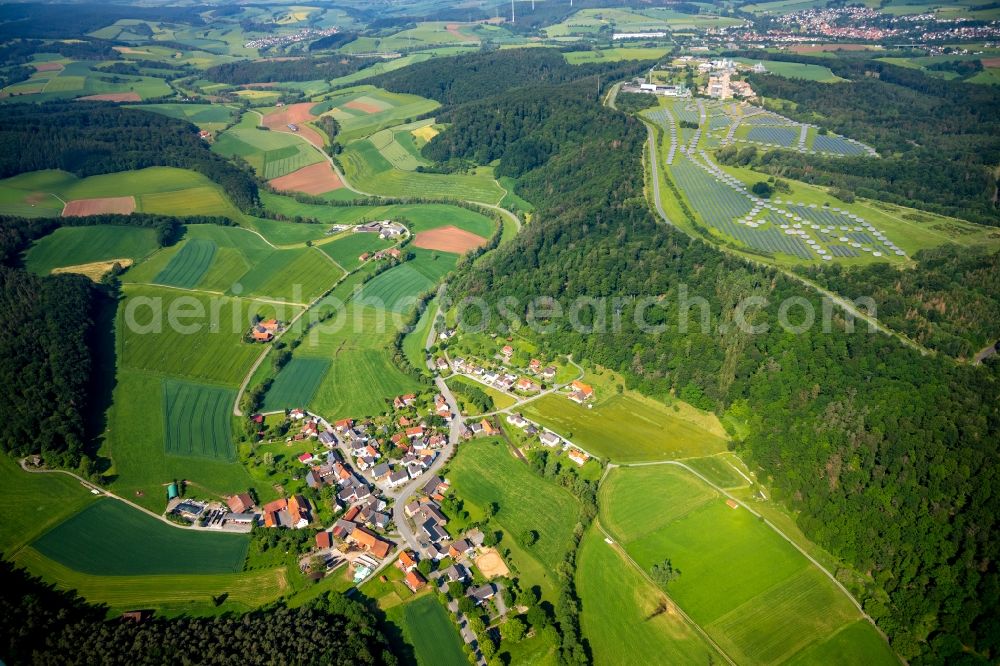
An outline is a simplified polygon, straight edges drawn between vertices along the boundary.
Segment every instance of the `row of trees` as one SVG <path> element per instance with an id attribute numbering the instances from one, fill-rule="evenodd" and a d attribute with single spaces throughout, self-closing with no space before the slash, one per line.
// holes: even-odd
<path id="1" fill-rule="evenodd" d="M 350 74 L 371 64 L 370 60 L 339 55 L 328 57 L 311 57 L 287 60 L 246 60 L 212 66 L 205 70 L 204 76 L 207 80 L 234 85 L 254 83 L 329 80 Z"/>
<path id="2" fill-rule="evenodd" d="M 742 424 L 741 452 L 761 468 L 776 494 L 795 511 L 806 534 L 866 575 L 855 590 L 901 654 L 914 662 L 953 659 L 965 646 L 965 659 L 998 654 L 997 543 L 996 450 L 987 443 L 1000 440 L 1000 422 L 995 407 L 1000 390 L 997 364 L 961 367 L 942 357 L 924 358 L 890 338 L 863 330 L 848 333 L 839 314 L 826 332 L 820 325 L 792 336 L 779 325 L 778 306 L 789 298 L 802 299 L 820 313 L 820 297 L 771 269 L 742 261 L 654 222 L 646 204 L 639 161 L 646 133 L 640 124 L 595 104 L 574 121 L 594 127 L 594 132 L 565 143 L 543 163 L 522 173 L 518 193 L 537 205 L 534 221 L 512 243 L 460 271 L 452 283 L 455 293 L 504 305 L 493 310 L 492 327 L 500 334 L 527 321 L 527 304 L 537 296 L 551 296 L 567 311 L 577 297 L 616 299 L 621 328 L 587 331 L 555 319 L 549 333 L 536 336 L 542 355 L 571 354 L 625 374 L 628 386 L 658 397 L 673 392 Z M 543 141 L 571 121 L 554 109 L 582 107 L 566 103 L 566 87 L 539 84 L 532 92 L 542 119 L 525 122 L 514 114 L 495 113 L 495 133 L 505 138 L 490 145 L 501 160 L 531 140 Z M 575 599 L 570 585 L 560 597 L 557 613 L 571 661 L 579 638 L 573 623 Z M 704 298 L 710 318 L 704 330 L 698 322 L 682 328 L 682 293 Z M 750 323 L 768 326 L 757 335 L 733 325 L 736 306 L 747 297 L 762 297 L 768 303 L 750 313 Z M 445 102 L 470 66 L 464 57 L 435 63 L 454 70 L 443 76 Z M 635 297 L 653 296 L 657 305 L 640 313 L 659 330 L 637 325 Z M 478 127 L 466 114 L 453 109 L 451 135 Z M 502 107 L 513 95 L 509 92 L 486 101 L 478 108 Z M 593 90 L 569 85 L 580 97 L 593 100 Z M 531 94 L 519 90 L 514 99 L 526 108 Z M 513 323 L 503 315 L 512 310 L 518 315 Z"/>

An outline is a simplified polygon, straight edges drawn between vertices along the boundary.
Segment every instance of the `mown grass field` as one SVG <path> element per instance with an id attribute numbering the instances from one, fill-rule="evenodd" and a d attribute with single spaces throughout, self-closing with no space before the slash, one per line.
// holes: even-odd
<path id="1" fill-rule="evenodd" d="M 197 285 L 208 270 L 215 256 L 216 246 L 214 242 L 204 239 L 189 239 L 173 257 L 164 269 L 157 274 L 153 281 L 161 285 L 192 289 Z"/>
<path id="2" fill-rule="evenodd" d="M 437 298 L 429 302 L 411 332 L 406 335 L 402 345 L 405 356 L 411 365 L 416 368 L 425 368 L 425 348 L 428 336 L 438 310 Z"/>
<path id="3" fill-rule="evenodd" d="M 92 504 L 32 542 L 32 547 L 46 557 L 82 573 L 101 576 L 136 575 L 233 573 L 242 569 L 249 543 L 248 535 L 197 531 L 171 526 L 116 500 L 102 499 Z"/>
<path id="4" fill-rule="evenodd" d="M 235 391 L 229 389 L 166 379 L 163 383 L 163 397 L 166 428 L 164 438 L 165 452 L 170 455 L 205 457 L 225 461 L 235 461 L 235 448 L 232 441 L 231 414 L 236 395 Z"/>
<path id="5" fill-rule="evenodd" d="M 630 392 L 605 398 L 599 395 L 597 404 L 591 409 L 570 401 L 564 393 L 558 392 L 541 397 L 525 406 L 525 415 L 571 439 L 595 455 L 617 462 L 632 462 L 708 455 L 726 450 L 725 438 L 684 419 L 663 404 Z"/>
<path id="6" fill-rule="evenodd" d="M 237 386 L 261 348 L 244 342 L 243 337 L 250 325 L 250 318 L 257 313 L 264 319 L 274 315 L 275 307 L 268 304 L 219 296 L 213 296 L 149 286 L 126 285 L 123 290 L 124 297 L 120 305 L 117 333 L 119 367 L 160 373 L 176 377 Z M 178 320 L 178 325 L 170 325 L 170 310 L 199 313 L 203 316 Z"/>
<path id="7" fill-rule="evenodd" d="M 323 157 L 320 152 L 294 135 L 286 132 L 274 131 L 258 128 L 257 123 L 259 119 L 256 113 L 245 113 L 240 122 L 218 136 L 212 146 L 212 151 L 228 157 L 239 157 L 245 160 L 257 171 L 260 176 L 268 180 L 288 174 L 303 167 L 323 161 Z"/>
<path id="8" fill-rule="evenodd" d="M 407 250 L 416 255 L 413 259 L 379 274 L 366 284 L 356 299 L 359 304 L 400 313 L 410 311 L 419 296 L 433 289 L 445 274 L 454 269 L 458 258 L 451 254 L 414 248 Z"/>
<path id="9" fill-rule="evenodd" d="M 591 528 L 584 537 L 577 556 L 576 585 L 582 608 L 581 626 L 593 652 L 594 663 L 600 665 L 670 663 L 709 663 L 720 658 L 716 651 L 677 613 L 671 610 L 672 605 L 660 589 L 653 585 L 625 560 L 615 547 L 606 543 L 598 530 Z"/>
<path id="10" fill-rule="evenodd" d="M 538 542 L 524 550 L 546 567 L 553 571 L 572 545 L 572 533 L 580 508 L 578 501 L 566 490 L 533 474 L 529 468 L 512 454 L 505 443 L 496 439 L 480 439 L 462 445 L 451 464 L 447 475 L 456 494 L 481 512 L 493 501 L 500 506 L 493 520 L 505 533 L 505 539 L 520 541 L 525 531 L 534 530 L 539 534 Z"/>
<path id="11" fill-rule="evenodd" d="M 324 376 L 329 370 L 331 363 L 329 359 L 317 358 L 293 358 L 282 369 L 275 378 L 265 397 L 263 411 L 268 412 L 294 408 L 300 408 L 309 404 L 319 388 Z"/>
<path id="12" fill-rule="evenodd" d="M 60 473 L 29 473 L 22 470 L 16 461 L 4 454 L 0 459 L 0 503 L 4 507 L 3 519 L 0 523 L 0 550 L 9 556 L 44 532 L 85 507 L 96 498 L 75 479 Z"/>
<path id="13" fill-rule="evenodd" d="M 85 227 L 63 227 L 35 242 L 25 255 L 25 265 L 28 270 L 41 275 L 46 275 L 56 268 L 117 259 L 130 259 L 138 261 L 155 251 L 158 247 L 155 230 L 132 227 L 102 225 Z"/>
<path id="14" fill-rule="evenodd" d="M 91 603 L 107 604 L 113 612 L 118 613 L 139 608 L 154 609 L 162 616 L 214 614 L 229 611 L 246 612 L 276 600 L 288 591 L 287 571 L 282 568 L 233 573 L 99 576 L 81 573 L 47 558 L 32 548 L 25 548 L 15 559 L 15 563 L 65 590 L 75 590 Z M 215 600 L 226 596 L 222 606 L 216 606 Z"/>
<path id="15" fill-rule="evenodd" d="M 310 112 L 316 115 L 331 115 L 341 124 L 341 131 L 338 136 L 338 140 L 345 144 L 391 126 L 398 125 L 407 119 L 420 116 L 439 107 L 439 102 L 414 95 L 394 93 L 368 85 L 363 85 L 336 91 L 313 107 Z M 346 105 L 362 98 L 381 110 L 368 113 L 359 109 L 352 109 Z"/>
<path id="16" fill-rule="evenodd" d="M 216 131 L 225 127 L 231 120 L 236 110 L 234 107 L 217 104 L 167 104 L 151 104 L 135 107 L 140 109 L 179 119 L 186 120 L 196 125 L 202 130 Z"/>
<path id="17" fill-rule="evenodd" d="M 798 653 L 823 642 L 841 628 L 862 618 L 848 597 L 780 535 L 742 507 L 731 509 L 720 495 L 682 468 L 663 465 L 643 468 L 621 468 L 611 471 L 600 491 L 601 522 L 644 571 L 668 558 L 682 574 L 668 586 L 669 595 L 738 663 L 777 663 L 789 660 Z M 874 652 L 871 663 L 884 663 L 885 653 Z"/>
<path id="18" fill-rule="evenodd" d="M 329 225 L 299 223 L 258 218 L 248 218 L 244 223 L 247 228 L 257 231 L 270 242 L 276 245 L 284 245 L 297 244 L 324 239 Z M 267 199 L 289 199 L 279 195 L 275 195 L 261 191 L 261 199 L 267 204 Z"/>
<path id="19" fill-rule="evenodd" d="M 835 75 L 828 67 L 812 64 L 768 60 L 763 63 L 769 73 L 788 78 L 794 78 L 827 83 L 841 82 L 846 80 Z M 743 58 L 736 58 L 735 60 L 744 64 L 753 65 L 759 61 Z"/>
<path id="20" fill-rule="evenodd" d="M 259 296 L 305 304 L 327 291 L 344 273 L 315 248 L 276 250 L 238 279 L 239 293 L 248 296 Z M 229 290 L 234 294 L 238 291 L 234 287 Z"/>
<path id="21" fill-rule="evenodd" d="M 310 410 L 322 414 L 328 418 L 359 417 L 383 414 L 387 408 L 387 401 L 396 396 L 420 388 L 415 380 L 401 372 L 392 361 L 390 346 L 400 322 L 393 322 L 384 312 L 349 304 L 339 315 L 314 327 L 295 351 L 295 358 L 324 359 L 331 364 L 309 404 Z"/>
<path id="22" fill-rule="evenodd" d="M 564 53 L 564 57 L 567 62 L 574 65 L 596 62 L 617 62 L 627 60 L 655 60 L 661 58 L 669 52 L 669 48 L 663 47 L 620 47 L 616 48 L 601 49 L 586 51 L 576 51 Z"/>
<path id="23" fill-rule="evenodd" d="M 467 387 L 477 388 L 485 393 L 493 400 L 494 409 L 505 409 L 511 406 L 516 402 L 515 398 L 496 389 L 482 384 L 466 377 L 460 376 L 454 376 L 447 379 L 447 383 L 453 390 L 456 394 L 456 398 L 462 403 L 462 410 L 464 415 L 473 415 L 481 412 L 481 410 L 465 401 L 463 389 Z"/>
<path id="24" fill-rule="evenodd" d="M 413 647 L 416 663 L 422 666 L 463 666 L 469 663 L 463 650 L 464 643 L 455 624 L 447 611 L 433 595 L 426 594 L 417 597 L 410 601 L 389 608 L 386 612 L 388 619 L 401 628 L 405 640 Z"/>

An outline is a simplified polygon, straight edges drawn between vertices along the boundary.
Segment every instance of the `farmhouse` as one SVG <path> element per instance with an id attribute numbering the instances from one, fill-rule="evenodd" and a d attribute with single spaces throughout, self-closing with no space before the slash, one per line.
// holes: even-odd
<path id="1" fill-rule="evenodd" d="M 371 554 L 379 559 L 384 559 L 388 554 L 391 548 L 392 544 L 381 539 L 376 535 L 364 527 L 357 526 L 348 537 L 348 541 Z"/>
<path id="2" fill-rule="evenodd" d="M 555 377 L 557 370 L 555 366 L 549 366 L 542 370 L 541 377 L 547 381 L 551 381 Z"/>
<path id="3" fill-rule="evenodd" d="M 332 547 L 332 533 L 329 531 L 319 531 L 316 535 L 315 539 L 317 548 L 322 549 L 328 549 Z"/>
<path id="4" fill-rule="evenodd" d="M 533 373 L 538 373 L 541 368 L 541 361 L 534 358 L 529 361 L 529 371 Z"/>
<path id="5" fill-rule="evenodd" d="M 299 463 L 308 464 L 314 460 L 314 456 L 310 452 L 306 452 L 298 456 Z"/>
<path id="6" fill-rule="evenodd" d="M 406 550 L 401 551 L 396 563 L 397 568 L 405 572 L 413 569 L 417 566 L 417 562 L 410 551 Z"/>
<path id="7" fill-rule="evenodd" d="M 541 390 L 541 386 L 527 377 L 521 377 L 514 386 L 519 390 L 529 392 L 536 392 Z"/>
<path id="8" fill-rule="evenodd" d="M 277 320 L 273 319 L 269 319 L 258 322 L 251 331 L 252 339 L 257 342 L 271 342 L 279 329 L 279 324 Z"/>
<path id="9" fill-rule="evenodd" d="M 254 502 L 248 493 L 241 493 L 227 497 L 226 503 L 231 512 L 239 514 L 250 512 L 254 507 Z"/>
<path id="10" fill-rule="evenodd" d="M 510 345 L 506 345 L 501 349 L 501 353 L 504 358 L 509 361 L 513 354 L 514 350 Z"/>
<path id="11" fill-rule="evenodd" d="M 427 582 L 425 578 L 416 570 L 411 570 L 406 572 L 404 580 L 407 586 L 411 591 L 416 592 L 426 586 Z"/>
<path id="12" fill-rule="evenodd" d="M 593 397 L 593 387 L 578 380 L 574 380 L 571 384 L 571 391 L 568 396 L 570 400 L 582 404 Z"/>
<path id="13" fill-rule="evenodd" d="M 395 397 L 393 404 L 395 409 L 402 409 L 405 407 L 410 406 L 414 404 L 416 400 L 416 395 L 413 393 Z"/>

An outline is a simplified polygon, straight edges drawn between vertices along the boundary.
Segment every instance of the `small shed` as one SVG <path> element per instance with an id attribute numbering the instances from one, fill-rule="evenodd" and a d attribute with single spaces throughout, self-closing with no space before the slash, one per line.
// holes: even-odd
<path id="1" fill-rule="evenodd" d="M 174 499 L 178 497 L 178 488 L 176 482 L 174 482 L 169 484 L 167 490 L 168 500 Z"/>

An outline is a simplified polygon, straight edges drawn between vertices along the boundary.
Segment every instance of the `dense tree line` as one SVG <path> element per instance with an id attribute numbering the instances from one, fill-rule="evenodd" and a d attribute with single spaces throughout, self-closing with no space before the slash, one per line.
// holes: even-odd
<path id="1" fill-rule="evenodd" d="M 113 24 L 122 19 L 132 19 L 181 23 L 198 26 L 205 22 L 199 14 L 199 7 L 146 7 L 115 3 L 47 4 L 35 3 L 10 3 L 0 5 L 0 41 L 12 38 L 48 38 L 52 39 L 85 38 L 88 33 Z"/>
<path id="2" fill-rule="evenodd" d="M 317 39 L 309 44 L 308 48 L 309 52 L 337 49 L 357 39 L 358 35 L 356 32 L 340 32 Z"/>
<path id="3" fill-rule="evenodd" d="M 828 59 L 833 72 L 851 80 L 834 85 L 764 74 L 751 76 L 752 87 L 765 97 L 795 103 L 781 106 L 781 112 L 795 119 L 817 124 L 874 146 L 882 156 L 881 160 L 864 157 L 835 158 L 800 154 L 789 151 L 774 151 L 761 157 L 756 166 L 769 172 L 827 186 L 842 187 L 869 198 L 880 199 L 992 225 L 1000 225 L 995 168 L 1000 158 L 1000 89 L 931 77 L 923 72 L 878 61 Z"/>
<path id="4" fill-rule="evenodd" d="M 92 327 L 95 296 L 91 282 L 81 275 L 61 275 L 42 278 L 17 269 L 0 266 L 0 306 L 14 321 L 0 341 L 0 378 L 5 388 L 0 405 L 4 426 L 0 434 L 0 445 L 5 453 L 20 456 L 38 452 L 51 464 L 76 468 L 80 463 L 85 451 L 84 415 L 87 408 L 91 366 L 91 356 L 88 340 Z"/>
<path id="5" fill-rule="evenodd" d="M 212 66 L 205 70 L 204 77 L 209 80 L 234 85 L 254 83 L 329 80 L 350 74 L 371 64 L 370 60 L 339 55 L 328 57 L 306 57 L 287 60 L 270 60 L 240 61 Z"/>
<path id="6" fill-rule="evenodd" d="M 191 169 L 204 175 L 224 188 L 233 203 L 246 213 L 256 211 L 260 206 L 255 176 L 248 168 L 242 168 L 211 152 L 191 123 L 158 114 L 106 104 L 92 103 L 60 102 L 42 105 L 12 104 L 4 107 L 4 122 L 0 127 L 0 178 L 42 169 L 62 169 L 81 177 L 156 166 L 168 166 Z"/>
<path id="7" fill-rule="evenodd" d="M 636 113 L 642 110 L 653 107 L 658 105 L 659 101 L 658 97 L 654 95 L 642 93 L 628 93 L 622 92 L 617 94 L 615 101 L 615 106 L 624 113 L 631 114 Z"/>
<path id="8" fill-rule="evenodd" d="M 930 348 L 965 360 L 1000 338 L 1000 253 L 991 253 L 981 249 L 947 245 L 943 247 L 919 251 L 914 257 L 918 265 L 912 269 L 900 270 L 887 263 L 876 263 L 865 267 L 846 270 L 837 265 L 803 270 L 808 276 L 836 292 L 855 295 L 869 294 L 878 305 L 878 317 L 882 322 Z"/>
<path id="9" fill-rule="evenodd" d="M 500 332 L 528 321 L 528 302 L 538 296 L 553 297 L 566 311 L 577 297 L 619 299 L 605 329 L 587 332 L 555 319 L 549 332 L 536 336 L 545 354 L 565 353 L 624 373 L 628 386 L 660 398 L 672 393 L 741 424 L 738 448 L 762 470 L 777 497 L 795 511 L 806 534 L 863 573 L 857 580 L 845 577 L 900 653 L 914 663 L 990 659 L 1000 653 L 998 625 L 997 528 L 997 442 L 1000 437 L 998 364 L 965 367 L 942 357 L 923 357 L 888 337 L 862 329 L 849 333 L 839 312 L 826 333 L 818 324 L 799 334 L 787 333 L 779 323 L 779 304 L 790 298 L 804 299 L 820 318 L 823 308 L 818 296 L 773 270 L 729 256 L 653 221 L 644 196 L 640 157 L 646 134 L 641 124 L 595 105 L 589 113 L 603 119 L 586 138 L 565 144 L 544 163 L 521 176 L 518 193 L 538 206 L 532 222 L 514 241 L 478 263 L 462 268 L 453 282 L 456 295 L 481 297 L 494 304 L 513 297 L 518 320 L 507 325 L 496 308 L 490 327 Z M 499 114 L 496 130 L 510 147 L 553 133 L 554 129 Z M 750 323 L 770 326 L 756 335 L 733 325 L 737 303 L 752 295 L 767 299 L 767 305 L 751 310 Z M 539 104 L 562 104 L 564 89 L 541 84 L 534 89 Z M 705 299 L 712 325 L 703 330 L 698 322 L 701 306 L 681 306 L 682 293 Z M 635 323 L 637 297 L 651 296 L 653 305 L 640 313 L 648 324 L 665 324 L 662 330 L 646 330 Z M 457 112 L 447 135 L 476 127 Z M 463 58 L 450 59 L 456 80 L 467 66 Z M 691 311 L 694 322 L 683 331 L 679 315 Z M 584 324 L 599 322 L 588 308 L 579 316 Z M 550 113 L 547 122 L 557 126 L 567 120 Z M 500 107 L 510 94 L 491 100 Z M 473 308 L 466 322 L 478 323 Z"/>
<path id="10" fill-rule="evenodd" d="M 455 105 L 493 97 L 516 86 L 534 86 L 565 82 L 600 75 L 613 81 L 648 69 L 649 63 L 607 63 L 580 65 L 569 65 L 560 51 L 546 48 L 530 48 L 499 51 L 483 51 L 461 57 L 462 68 L 458 69 L 447 59 L 433 59 L 375 77 L 371 80 L 372 84 L 397 92 L 415 94 L 434 99 L 445 105 Z M 596 96 L 596 77 L 591 89 Z"/>
<path id="11" fill-rule="evenodd" d="M 119 58 L 120 54 L 114 50 L 111 43 L 101 40 L 76 40 L 69 42 L 53 42 L 37 39 L 14 39 L 0 46 L 0 62 L 10 64 L 14 63 L 21 64 L 30 62 L 35 53 L 57 53 L 68 58 L 79 60 L 113 60 Z"/>
<path id="12" fill-rule="evenodd" d="M 183 617 L 169 619 L 154 617 L 141 622 L 106 618 L 106 607 L 89 605 L 73 593 L 61 592 L 3 561 L 0 566 L 4 582 L 0 595 L 0 655 L 7 664 L 50 663 L 91 665 L 104 664 L 355 664 L 397 664 L 373 615 L 362 605 L 338 593 L 327 593 L 294 610 L 278 605 L 248 613 L 199 618 Z"/>

